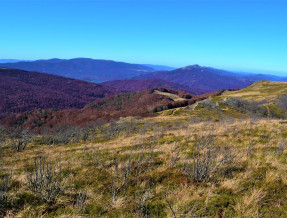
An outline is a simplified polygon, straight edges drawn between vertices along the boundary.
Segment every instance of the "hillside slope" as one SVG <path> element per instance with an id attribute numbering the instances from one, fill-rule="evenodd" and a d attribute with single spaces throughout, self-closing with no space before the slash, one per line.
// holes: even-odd
<path id="1" fill-rule="evenodd" d="M 107 97 L 119 93 L 116 89 L 93 83 L 47 74 L 42 73 L 0 68 L 0 118 L 8 115 L 12 113 L 19 113 L 31 110 L 53 108 L 57 109 L 78 108 L 82 108 L 88 103 L 100 98 Z"/>
<path id="2" fill-rule="evenodd" d="M 231 117 L 235 118 L 258 117 L 287 119 L 287 82 L 259 81 L 243 89 L 230 91 L 226 90 L 221 95 L 213 96 L 205 100 L 196 102 L 196 104 L 187 107 L 181 108 L 175 113 L 172 115 L 179 115 L 200 117 L 205 120 L 214 120 L 230 118 Z M 169 111 L 167 111 L 162 114 L 165 115 L 169 113 Z"/>
<path id="3" fill-rule="evenodd" d="M 152 68 L 147 66 L 136 64 L 131 64 L 122 62 L 118 62 L 107 60 L 98 60 L 86 58 L 76 58 L 74 59 L 68 59 L 70 60 L 62 59 L 39 60 L 33 61 L 25 61 L 14 63 L 4 63 L 0 64 L 0 67 L 4 67 L 25 70 L 30 71 L 34 71 L 46 73 L 68 77 L 78 79 L 95 82 L 101 82 L 111 80 L 127 78 L 140 75 L 144 73 L 152 72 L 155 70 Z"/>
<path id="4" fill-rule="evenodd" d="M 72 217 L 203 217 L 287 217 L 287 135 L 286 120 L 264 118 L 249 116 L 244 111 L 248 105 L 244 99 L 235 102 L 240 104 L 228 104 L 223 95 L 200 101 L 193 109 L 188 107 L 166 110 L 159 115 L 143 118 L 129 117 L 108 123 L 100 122 L 85 126 L 76 126 L 63 123 L 57 128 L 42 132 L 12 132 L 2 127 L 0 128 L 1 152 L 0 177 L 4 198 L 0 199 L 0 217 L 7 217 Z M 77 110 L 70 110 L 63 113 L 55 112 L 54 121 L 73 118 L 81 120 L 96 117 L 95 110 L 103 111 L 107 108 L 136 108 L 130 100 L 138 100 L 137 104 L 142 106 L 140 96 L 171 101 L 161 96 L 170 96 L 174 101 L 184 97 L 184 93 L 168 92 L 162 89 L 149 92 L 135 93 L 133 97 L 126 94 L 110 97 L 109 101 L 99 100 L 90 104 L 82 111 L 91 109 L 90 116 L 84 116 Z M 38 125 L 51 118 L 49 111 L 40 113 L 33 114 L 40 117 L 33 120 L 29 113 L 20 120 Z M 258 83 L 249 89 L 250 94 L 262 84 Z M 21 144 L 20 149 L 15 148 L 15 144 Z M 273 87 L 271 82 L 269 86 L 261 86 L 265 88 Z M 225 92 L 232 98 L 231 92 Z"/>
<path id="5" fill-rule="evenodd" d="M 255 101 L 263 101 L 261 100 L 269 101 L 278 99 L 278 97 L 283 95 L 287 95 L 287 82 L 278 82 L 270 81 L 262 80 L 264 81 L 260 81 L 256 82 L 249 86 L 243 89 L 231 92 L 227 91 L 223 93 L 222 98 L 227 98 L 236 97 L 248 100 Z"/>
<path id="6" fill-rule="evenodd" d="M 135 92 L 149 89 L 154 88 L 160 88 L 160 87 L 164 88 L 180 90 L 193 94 L 199 94 L 203 92 L 203 90 L 195 89 L 179 84 L 171 82 L 166 81 L 161 79 L 152 79 L 148 80 L 118 80 L 108 81 L 100 84 L 107 86 L 115 88 L 123 91 L 130 92 Z"/>
<path id="7" fill-rule="evenodd" d="M 120 94 L 102 99 L 100 99 L 88 104 L 82 109 L 72 109 L 56 111 L 54 110 L 41 110 L 32 111 L 10 116 L 1 120 L 0 119 L 0 124 L 10 127 L 16 127 L 27 128 L 37 130 L 41 130 L 61 125 L 84 125 L 102 120 L 108 121 L 112 120 L 116 120 L 122 117 L 141 117 L 154 116 L 158 115 L 157 112 L 173 108 L 186 106 L 207 98 L 210 96 L 214 96 L 219 95 L 222 91 L 215 92 L 204 95 L 193 95 L 177 90 L 173 90 L 162 88 L 152 89 L 131 93 Z"/>

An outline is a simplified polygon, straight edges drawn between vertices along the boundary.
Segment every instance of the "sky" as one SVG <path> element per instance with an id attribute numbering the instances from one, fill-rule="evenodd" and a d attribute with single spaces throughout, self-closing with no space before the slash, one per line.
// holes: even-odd
<path id="1" fill-rule="evenodd" d="M 128 62 L 133 63 L 165 65 L 179 67 L 195 64 L 237 71 L 257 72 L 287 75 L 287 1 L 283 0 L 163 0 L 0 0 L 0 59 L 22 59 L 27 60 L 57 58 L 69 58 L 84 57 Z"/>

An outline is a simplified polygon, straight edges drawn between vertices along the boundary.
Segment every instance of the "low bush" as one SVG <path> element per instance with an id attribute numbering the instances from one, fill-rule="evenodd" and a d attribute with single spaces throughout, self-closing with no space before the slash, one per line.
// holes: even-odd
<path id="1" fill-rule="evenodd" d="M 26 149 L 27 145 L 34 140 L 32 135 L 28 133 L 28 130 L 22 130 L 15 129 L 17 130 L 13 130 L 9 135 L 9 139 L 10 139 L 9 145 L 11 148 L 17 152 L 19 152 Z"/>
<path id="2" fill-rule="evenodd" d="M 30 190 L 39 197 L 43 201 L 52 205 L 58 198 L 67 188 L 66 184 L 67 174 L 66 176 L 62 170 L 60 160 L 56 164 L 52 164 L 47 161 L 46 157 L 41 156 L 34 160 L 34 167 L 33 171 L 28 174 L 27 179 L 27 185 Z"/>
<path id="3" fill-rule="evenodd" d="M 225 99 L 219 103 L 221 103 L 224 104 L 233 109 L 236 110 L 241 113 L 246 113 L 250 115 L 261 117 L 276 117 L 276 116 L 272 111 L 268 110 L 268 108 L 261 103 L 252 102 L 242 99 L 232 97 L 234 98 L 229 98 Z"/>
<path id="4" fill-rule="evenodd" d="M 210 143 L 208 144 L 199 142 L 197 148 L 196 146 L 193 152 L 192 157 L 188 157 L 186 161 L 187 161 L 184 168 L 184 172 L 193 182 L 198 183 L 216 181 L 219 177 L 223 177 L 232 174 L 232 172 L 236 170 L 238 157 L 237 157 L 232 150 L 228 148 L 224 148 L 220 149 L 215 147 L 209 139 L 204 141 Z"/>

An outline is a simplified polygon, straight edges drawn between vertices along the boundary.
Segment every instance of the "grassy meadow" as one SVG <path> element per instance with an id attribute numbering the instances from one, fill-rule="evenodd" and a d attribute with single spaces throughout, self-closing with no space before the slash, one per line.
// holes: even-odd
<path id="1" fill-rule="evenodd" d="M 97 123 L 84 128 L 76 127 L 63 127 L 53 133 L 34 134 L 26 133 L 9 133 L 5 128 L 1 128 L 0 173 L 0 215 L 8 217 L 151 217 L 287 217 L 287 122 L 281 117 L 283 113 L 273 98 L 259 105 L 251 104 L 237 100 L 230 103 L 225 100 L 232 97 L 229 91 L 221 96 L 212 98 L 191 106 L 163 111 L 153 118 L 136 118 L 130 117 L 107 123 Z M 276 113 L 270 113 L 271 107 L 276 108 Z M 233 97 L 238 97 L 240 91 L 236 91 Z M 260 108 L 269 108 L 267 111 Z"/>

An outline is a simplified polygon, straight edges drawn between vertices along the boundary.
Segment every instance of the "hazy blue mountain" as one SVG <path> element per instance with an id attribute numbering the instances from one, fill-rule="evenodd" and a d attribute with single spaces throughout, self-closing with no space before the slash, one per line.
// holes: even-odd
<path id="1" fill-rule="evenodd" d="M 109 60 L 100 60 L 85 58 L 77 58 L 73 59 L 54 59 L 44 60 L 28 61 L 24 61 L 13 63 L 1 63 L 0 67 L 3 67 L 30 71 L 34 71 L 46 73 L 68 77 L 78 79 L 89 81 L 98 82 L 102 82 L 111 80 L 124 79 L 155 71 L 153 68 L 138 64 L 131 64 L 122 62 L 118 62 Z"/>
<path id="2" fill-rule="evenodd" d="M 175 83 L 190 87 L 194 90 L 198 89 L 204 92 L 209 92 L 218 90 L 223 89 L 233 89 L 242 88 L 248 86 L 255 81 L 252 79 L 242 77 L 241 78 L 239 74 L 235 73 L 208 67 L 204 67 L 196 65 L 189 66 L 170 71 L 165 71 L 153 72 L 148 74 L 137 76 L 132 79 L 140 80 L 161 79 L 166 81 Z"/>
<path id="3" fill-rule="evenodd" d="M 175 70 L 176 68 L 168 66 L 160 65 L 145 64 L 142 65 L 149 67 L 150 67 L 157 71 L 164 71 Z"/>
<path id="4" fill-rule="evenodd" d="M 256 81 L 263 80 L 278 81 L 283 81 L 284 78 L 279 76 L 274 75 L 262 74 L 244 74 L 246 75 L 241 75 L 245 78 L 251 79 Z"/>
<path id="5" fill-rule="evenodd" d="M 12 59 L 0 59 L 0 63 L 13 63 L 21 61 L 22 60 Z"/>

